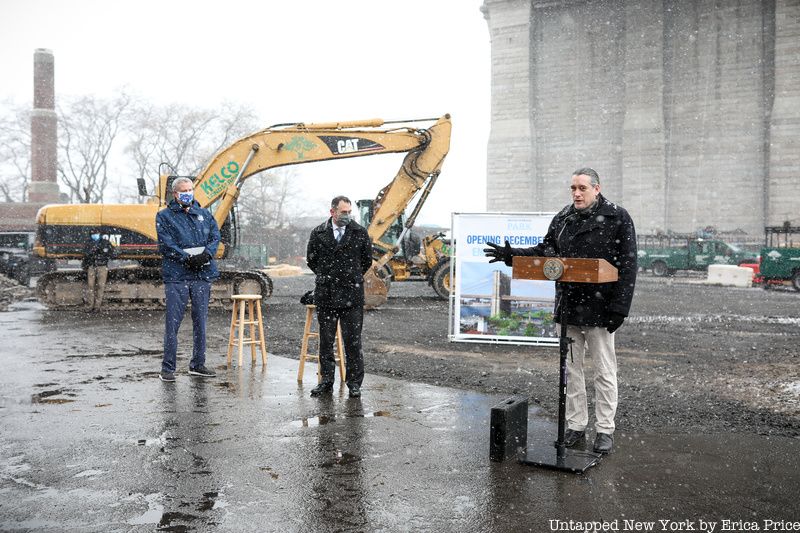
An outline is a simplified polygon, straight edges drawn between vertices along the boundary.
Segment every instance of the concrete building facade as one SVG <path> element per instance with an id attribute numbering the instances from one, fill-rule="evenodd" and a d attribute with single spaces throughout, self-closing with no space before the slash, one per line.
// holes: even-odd
<path id="1" fill-rule="evenodd" d="M 588 165 L 599 172 L 604 195 L 629 209 L 641 234 L 660 231 L 691 232 L 711 225 L 721 231 L 742 230 L 757 237 L 765 226 L 800 221 L 800 213 L 792 193 L 800 174 L 800 0 L 485 0 L 483 10 L 490 30 L 492 81 L 491 126 L 487 162 L 487 208 L 492 211 L 555 211 L 569 203 L 568 179 L 573 170 Z"/>

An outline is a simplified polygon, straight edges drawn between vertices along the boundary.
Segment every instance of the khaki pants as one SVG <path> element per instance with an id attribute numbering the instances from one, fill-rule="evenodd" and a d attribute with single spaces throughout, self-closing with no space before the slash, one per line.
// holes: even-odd
<path id="1" fill-rule="evenodd" d="M 614 343 L 614 334 L 610 333 L 603 327 L 581 327 L 569 325 L 566 334 L 573 339 L 572 348 L 572 356 L 567 355 L 567 377 L 566 420 L 568 428 L 577 431 L 584 431 L 588 424 L 588 410 L 584 374 L 584 362 L 586 353 L 593 359 L 594 375 L 596 431 L 613 435 L 615 428 L 614 420 L 618 402 L 617 381 L 617 367 Z"/>
<path id="2" fill-rule="evenodd" d="M 106 265 L 89 267 L 87 271 L 87 279 L 86 304 L 87 308 L 99 310 L 101 307 L 107 279 L 108 267 Z"/>

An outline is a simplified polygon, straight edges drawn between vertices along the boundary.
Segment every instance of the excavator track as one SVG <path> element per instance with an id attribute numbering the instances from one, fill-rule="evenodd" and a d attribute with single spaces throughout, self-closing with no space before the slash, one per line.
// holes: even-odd
<path id="1" fill-rule="evenodd" d="M 164 289 L 160 268 L 123 268 L 109 269 L 102 307 L 103 310 L 131 310 L 164 309 L 166 305 Z M 78 309 L 84 307 L 84 293 L 86 286 L 86 274 L 82 271 L 58 271 L 45 274 L 37 280 L 37 296 L 40 302 L 50 309 Z M 209 304 L 210 308 L 230 308 L 232 294 L 260 294 L 264 300 L 271 296 L 273 288 L 272 281 L 266 273 L 256 270 L 226 270 L 222 269 L 218 279 L 214 281 Z"/>

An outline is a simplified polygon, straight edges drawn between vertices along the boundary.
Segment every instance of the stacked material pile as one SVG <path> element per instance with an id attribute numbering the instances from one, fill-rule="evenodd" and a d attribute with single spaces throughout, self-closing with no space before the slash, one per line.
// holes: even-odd
<path id="1" fill-rule="evenodd" d="M 303 275 L 303 269 L 299 267 L 286 264 L 279 264 L 275 265 L 270 265 L 262 270 L 271 277 L 290 277 Z"/>

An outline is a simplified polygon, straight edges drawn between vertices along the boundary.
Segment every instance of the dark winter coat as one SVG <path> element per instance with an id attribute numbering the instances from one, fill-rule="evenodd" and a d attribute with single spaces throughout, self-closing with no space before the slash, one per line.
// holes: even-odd
<path id="1" fill-rule="evenodd" d="M 165 283 L 196 280 L 212 281 L 220 276 L 214 258 L 220 242 L 220 232 L 217 224 L 210 211 L 203 208 L 195 201 L 187 212 L 174 198 L 166 208 L 157 213 L 156 222 L 159 250 L 163 257 L 162 274 Z M 191 255 L 184 250 L 202 246 L 212 259 L 197 272 L 186 267 L 186 261 Z"/>
<path id="2" fill-rule="evenodd" d="M 593 327 L 607 326 L 608 313 L 617 313 L 627 317 L 631 304 L 637 274 L 637 249 L 635 229 L 632 219 L 625 209 L 607 200 L 599 193 L 596 204 L 588 213 L 580 214 L 571 203 L 555 216 L 551 222 L 543 242 L 535 247 L 522 249 L 512 249 L 513 255 L 577 258 L 603 258 L 618 269 L 618 282 L 600 284 L 556 282 L 555 319 L 561 321 L 561 302 L 566 292 L 567 296 L 567 323 Z"/>
<path id="3" fill-rule="evenodd" d="M 114 247 L 107 238 L 101 238 L 96 241 L 92 240 L 88 241 L 84 249 L 84 253 L 81 265 L 84 270 L 94 266 L 107 266 L 109 261 L 117 255 Z"/>
<path id="4" fill-rule="evenodd" d="M 313 229 L 308 242 L 306 258 L 308 266 L 316 275 L 314 302 L 318 307 L 346 308 L 364 305 L 364 275 L 372 265 L 372 246 L 370 237 L 366 229 L 352 220 L 347 226 L 343 237 L 338 244 L 334 237 L 331 218 L 326 222 Z"/>

